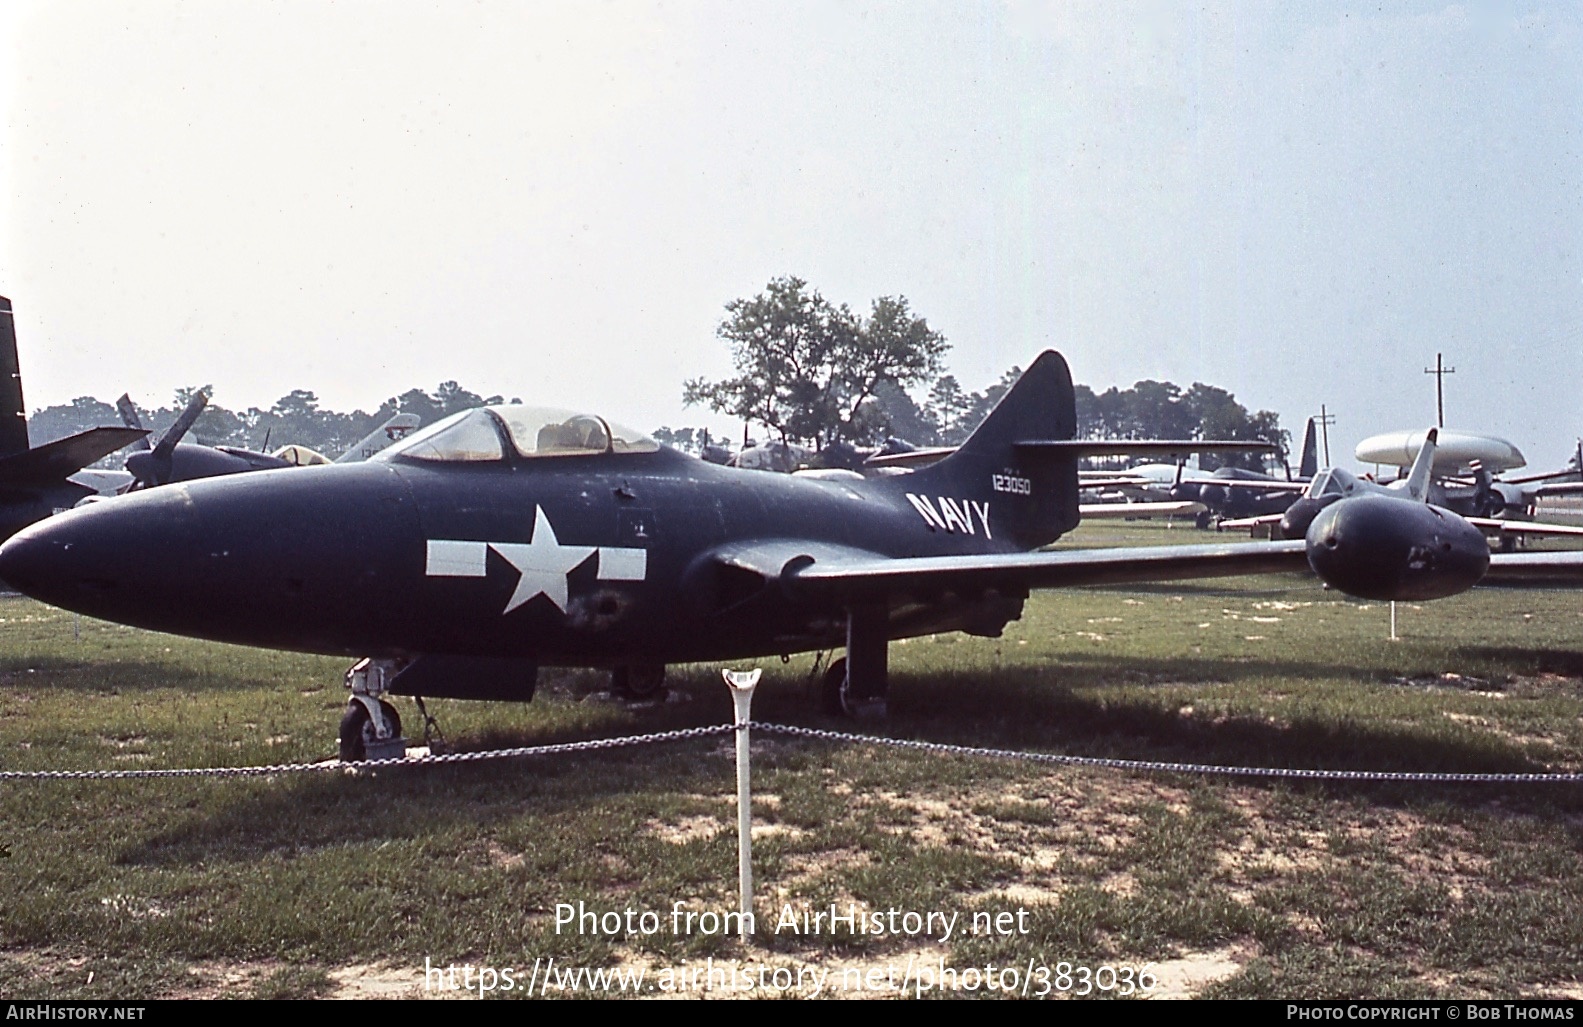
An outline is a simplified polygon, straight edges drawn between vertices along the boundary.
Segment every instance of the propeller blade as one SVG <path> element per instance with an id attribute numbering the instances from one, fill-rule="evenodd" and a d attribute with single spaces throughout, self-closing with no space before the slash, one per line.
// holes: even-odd
<path id="1" fill-rule="evenodd" d="M 208 401 L 208 396 L 201 391 L 194 395 L 181 415 L 168 431 L 163 435 L 154 449 L 155 456 L 167 461 L 170 454 L 202 413 Z"/>
<path id="2" fill-rule="evenodd" d="M 194 394 L 182 414 L 147 455 L 135 454 L 127 461 L 127 469 L 145 486 L 155 486 L 168 483 L 172 477 L 174 451 L 177 445 L 202 413 L 208 402 L 208 395 L 201 391 Z"/>
<path id="3" fill-rule="evenodd" d="M 138 429 L 143 428 L 138 412 L 128 394 L 124 393 L 116 402 L 116 408 L 125 426 L 129 428 Z M 133 444 L 137 449 L 145 451 L 151 448 L 146 433 Z"/>

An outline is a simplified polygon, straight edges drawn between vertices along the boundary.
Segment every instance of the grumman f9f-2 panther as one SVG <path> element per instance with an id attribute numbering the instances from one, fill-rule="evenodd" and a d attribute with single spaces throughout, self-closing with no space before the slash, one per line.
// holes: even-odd
<path id="1" fill-rule="evenodd" d="M 159 487 L 66 514 L 25 531 L 0 548 L 0 575 L 33 597 L 92 616 L 168 632 L 242 644 L 362 658 L 348 675 L 353 694 L 342 724 L 342 756 L 352 760 L 400 733 L 388 695 L 528 700 L 540 666 L 607 667 L 617 692 L 657 694 L 667 664 L 734 660 L 845 647 L 825 678 L 824 701 L 833 712 L 858 712 L 884 704 L 890 640 L 956 630 L 992 638 L 1020 614 L 1030 589 L 1302 570 L 1309 567 L 1309 542 L 1043 551 L 1078 524 L 1078 458 L 1099 453 L 1174 452 L 1193 444 L 1077 441 L 1072 382 L 1064 359 L 1049 351 L 1035 362 L 959 450 L 920 471 L 887 477 L 825 480 L 720 467 L 678 452 L 601 417 L 518 405 L 478 408 L 433 424 L 363 463 L 244 474 Z M 1320 571 L 1366 562 L 1369 586 L 1407 599 L 1449 594 L 1476 583 L 1491 559 L 1479 536 L 1416 531 L 1373 538 L 1344 530 L 1324 538 Z M 1583 554 L 1560 554 L 1550 572 L 1583 579 Z"/>

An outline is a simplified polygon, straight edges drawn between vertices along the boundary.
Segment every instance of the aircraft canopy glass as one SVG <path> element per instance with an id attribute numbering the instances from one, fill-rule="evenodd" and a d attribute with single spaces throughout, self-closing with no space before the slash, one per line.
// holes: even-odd
<path id="1" fill-rule="evenodd" d="M 657 452 L 660 445 L 643 434 L 594 416 L 565 410 L 511 404 L 479 408 L 452 415 L 392 445 L 374 459 L 398 457 L 427 461 L 466 462 L 503 460 L 505 454 L 501 428 L 517 454 L 523 458 Z"/>
<path id="2" fill-rule="evenodd" d="M 331 462 L 327 457 L 308 447 L 298 444 L 291 444 L 276 450 L 272 455 L 294 466 L 324 465 Z"/>
<path id="3" fill-rule="evenodd" d="M 512 443 L 522 457 L 585 455 L 605 453 L 645 453 L 659 451 L 658 443 L 641 433 L 593 415 L 564 410 L 520 405 L 508 405 L 489 408 L 505 425 Z"/>

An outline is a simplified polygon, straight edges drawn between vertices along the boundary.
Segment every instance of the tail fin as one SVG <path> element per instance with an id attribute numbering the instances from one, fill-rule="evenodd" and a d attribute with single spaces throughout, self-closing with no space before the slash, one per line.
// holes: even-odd
<path id="1" fill-rule="evenodd" d="M 366 437 L 350 447 L 333 462 L 340 463 L 355 462 L 365 460 L 386 448 L 416 429 L 420 419 L 416 414 L 404 413 L 395 415 L 382 424 Z"/>
<path id="2" fill-rule="evenodd" d="M 1307 422 L 1300 460 L 1299 477 L 1306 480 L 1310 480 L 1318 474 L 1318 461 L 1316 424 L 1314 418 L 1309 418 Z"/>
<path id="3" fill-rule="evenodd" d="M 12 306 L 10 299 L 0 297 L 0 456 L 26 452 L 29 448 L 25 408 L 23 397 Z"/>
<path id="4" fill-rule="evenodd" d="M 1068 366 L 1058 352 L 1046 351 L 1027 369 L 974 432 L 954 453 L 930 466 L 895 480 L 905 484 L 913 503 L 929 506 L 934 502 L 970 513 L 955 519 L 974 532 L 973 508 L 983 511 L 977 520 L 987 534 L 993 525 L 993 539 L 1027 550 L 1053 541 L 1078 524 L 1078 452 L 1068 449 L 1045 449 L 1025 444 L 1073 439 L 1076 429 L 1075 396 Z M 956 530 L 950 511 L 920 510 L 925 519 L 947 531 Z M 992 522 L 987 514 L 992 504 L 996 513 Z"/>
<path id="5" fill-rule="evenodd" d="M 1432 427 L 1427 432 L 1407 478 L 1405 490 L 1410 497 L 1416 500 L 1427 502 L 1428 488 L 1436 452 L 1438 439 L 1438 429 Z"/>

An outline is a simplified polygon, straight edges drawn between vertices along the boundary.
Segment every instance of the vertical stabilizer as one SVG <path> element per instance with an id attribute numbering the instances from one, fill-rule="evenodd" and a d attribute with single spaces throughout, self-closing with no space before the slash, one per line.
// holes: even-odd
<path id="1" fill-rule="evenodd" d="M 1406 482 L 1406 492 L 1412 499 L 1427 502 L 1428 490 L 1438 442 L 1438 429 L 1432 428 L 1427 431 L 1425 439 L 1420 448 Z"/>
<path id="2" fill-rule="evenodd" d="M 1047 350 L 1028 368 L 974 432 L 954 453 L 937 463 L 900 479 L 912 491 L 933 496 L 953 497 L 996 509 L 996 539 L 1026 550 L 1055 540 L 1078 524 L 1078 457 L 1075 451 L 1038 448 L 1040 442 L 1072 440 L 1076 433 L 1075 395 L 1068 367 L 1061 355 Z"/>
<path id="3" fill-rule="evenodd" d="M 1300 460 L 1299 477 L 1304 480 L 1311 480 L 1318 474 L 1318 457 L 1316 424 L 1314 418 L 1308 418 Z"/>
<path id="4" fill-rule="evenodd" d="M 0 296 L 0 456 L 24 452 L 29 448 L 24 401 L 22 391 L 12 305 L 9 299 Z"/>

